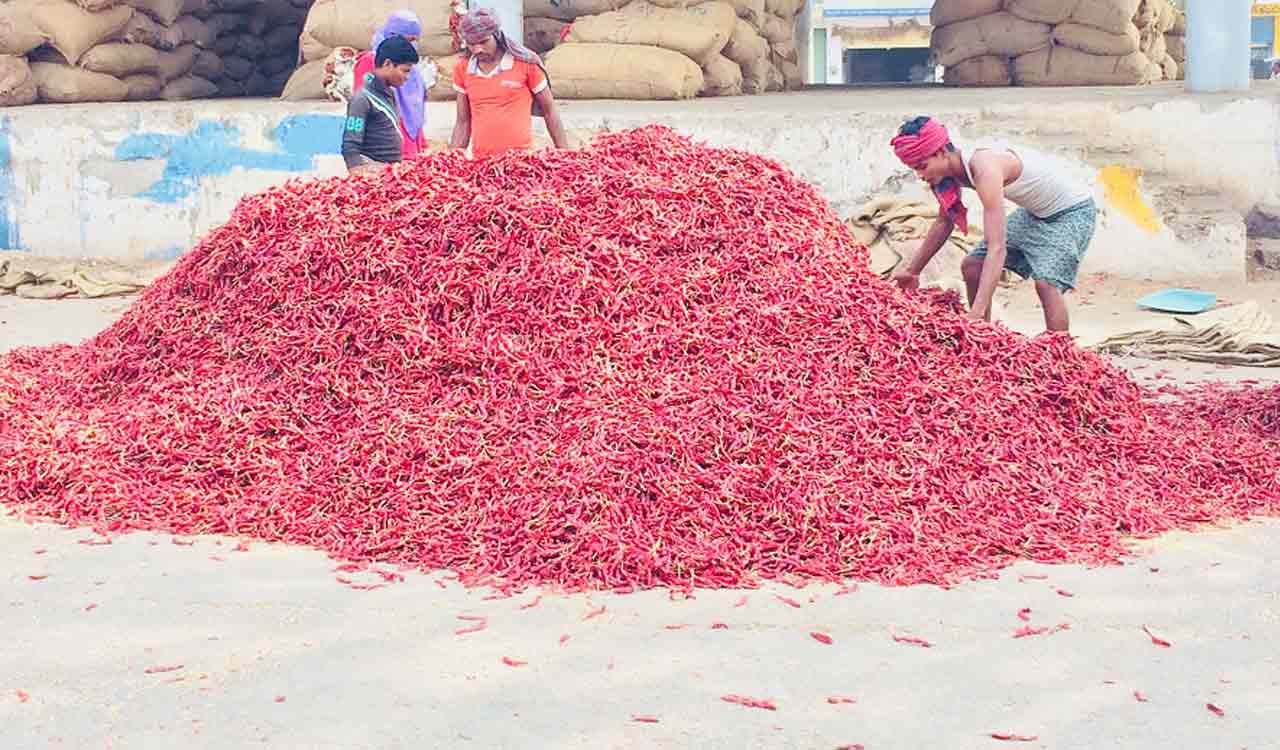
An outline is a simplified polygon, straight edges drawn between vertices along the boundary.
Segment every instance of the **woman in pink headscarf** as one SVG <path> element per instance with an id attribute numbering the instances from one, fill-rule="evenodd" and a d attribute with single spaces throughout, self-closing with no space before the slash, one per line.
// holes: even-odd
<path id="1" fill-rule="evenodd" d="M 416 66 L 408 81 L 394 90 L 402 138 L 402 159 L 410 159 L 427 147 L 425 132 L 427 86 L 420 72 Z M 372 74 L 374 67 L 374 54 L 380 44 L 389 37 L 398 36 L 416 45 L 422 34 L 421 22 L 412 11 L 402 10 L 392 13 L 382 27 L 375 32 L 370 50 L 362 53 L 355 61 L 352 95 L 360 91 L 364 84 L 367 76 Z"/>
<path id="2" fill-rule="evenodd" d="M 539 56 L 502 34 L 497 15 L 490 9 L 480 8 L 471 11 L 461 20 L 460 29 L 467 53 L 453 71 L 453 83 L 457 92 L 456 119 L 451 144 L 452 148 L 463 149 L 470 145 L 475 156 L 487 156 L 532 148 L 532 120 L 536 108 L 545 120 L 550 137 L 557 148 L 567 148 L 567 140 L 545 69 Z"/>

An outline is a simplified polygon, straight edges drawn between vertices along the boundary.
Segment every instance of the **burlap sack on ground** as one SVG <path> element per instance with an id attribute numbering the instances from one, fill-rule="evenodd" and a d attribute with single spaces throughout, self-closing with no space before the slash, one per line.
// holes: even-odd
<path id="1" fill-rule="evenodd" d="M 230 55 L 223 58 L 223 73 L 230 78 L 241 81 L 247 80 L 254 71 L 254 66 L 251 60 L 237 55 Z"/>
<path id="2" fill-rule="evenodd" d="M 148 101 L 158 99 L 165 85 L 158 75 L 145 74 L 129 75 L 121 79 L 128 89 L 126 97 L 127 101 Z"/>
<path id="3" fill-rule="evenodd" d="M 1185 61 L 1186 55 L 1185 36 L 1168 35 L 1165 37 L 1166 49 L 1168 55 L 1180 62 Z"/>
<path id="4" fill-rule="evenodd" d="M 1001 11 L 1003 7 L 1004 0 L 934 0 L 930 15 L 931 25 L 935 27 L 944 26 L 963 21 L 969 20 Z"/>
<path id="5" fill-rule="evenodd" d="M 267 77 L 269 91 L 268 96 L 276 97 L 282 92 L 288 81 L 293 70 L 285 70 Z"/>
<path id="6" fill-rule="evenodd" d="M 695 97 L 705 84 L 702 70 L 689 58 L 677 52 L 657 47 L 632 45 L 566 43 L 548 53 L 546 64 L 556 97 L 568 99 L 619 99 L 652 100 L 685 99 Z"/>
<path id="7" fill-rule="evenodd" d="M 197 55 L 190 74 L 212 81 L 223 76 L 225 71 L 224 65 L 220 56 L 210 50 L 200 50 Z"/>
<path id="8" fill-rule="evenodd" d="M 187 75 L 171 81 L 166 84 L 161 93 L 161 98 L 167 101 L 183 101 L 197 99 L 209 98 L 217 95 L 218 87 L 210 81 L 199 77 Z"/>
<path id="9" fill-rule="evenodd" d="M 932 35 L 932 50 L 939 64 L 950 66 L 972 58 L 990 55 L 1012 57 L 1049 47 L 1051 43 L 1051 28 L 1048 24 L 1026 21 L 1005 11 L 933 29 Z"/>
<path id="10" fill-rule="evenodd" d="M 1126 26 L 1133 21 L 1140 0 L 1006 0 L 1006 10 L 1026 20 L 1054 25 L 1068 21 L 1089 25 L 1116 33 L 1124 33 Z"/>
<path id="11" fill-rule="evenodd" d="M 743 79 L 741 67 L 736 63 L 721 55 L 717 54 L 702 66 L 704 78 L 704 84 L 699 93 L 700 96 L 734 96 L 741 95 Z"/>
<path id="12" fill-rule="evenodd" d="M 191 71 L 194 66 L 198 51 L 194 44 L 184 44 L 172 51 L 159 51 L 158 74 L 166 83 L 186 75 Z"/>
<path id="13" fill-rule="evenodd" d="M 246 89 L 243 82 L 238 81 L 222 76 L 212 81 L 218 88 L 218 96 L 223 98 L 238 97 L 242 97 L 246 95 Z"/>
<path id="14" fill-rule="evenodd" d="M 205 22 L 191 15 L 184 15 L 177 20 L 173 26 L 182 35 L 184 42 L 193 43 L 203 49 L 211 48 L 218 36 L 214 29 L 210 29 Z"/>
<path id="15" fill-rule="evenodd" d="M 769 44 L 748 22 L 740 18 L 736 21 L 731 37 L 721 54 L 742 66 L 750 65 L 755 61 L 765 58 L 769 52 Z"/>
<path id="16" fill-rule="evenodd" d="M 120 32 L 112 37 L 110 41 L 118 41 L 136 44 L 148 45 L 160 50 L 171 50 L 183 43 L 182 35 L 178 30 L 171 27 L 162 26 L 144 14 L 135 12 L 129 21 Z"/>
<path id="17" fill-rule="evenodd" d="M 173 268 L 175 261 L 159 263 L 151 262 L 134 265 L 124 265 L 111 261 L 94 259 L 86 260 L 73 260 L 35 256 L 27 253 L 7 252 L 0 255 L 0 294 L 15 294 L 29 298 L 56 298 L 74 295 L 83 297 L 98 298 L 137 293 Z"/>
<path id="18" fill-rule="evenodd" d="M 29 105 L 35 102 L 37 98 L 37 86 L 26 58 L 14 55 L 0 55 L 0 107 L 19 106 Z"/>
<path id="19" fill-rule="evenodd" d="M 452 0 L 318 0 L 307 15 L 303 36 L 311 36 L 314 42 L 330 49 L 345 46 L 363 50 L 369 47 L 374 31 L 382 25 L 390 14 L 398 10 L 410 10 L 416 13 L 421 22 L 424 33 L 417 45 L 420 53 L 430 56 L 446 56 L 453 53 L 453 37 L 448 25 L 453 11 Z M 545 14 L 533 12 L 526 6 L 526 15 L 540 16 Z M 308 50 L 306 59 L 312 59 L 313 51 Z"/>
<path id="20" fill-rule="evenodd" d="M 771 58 L 769 63 L 766 80 L 766 92 L 779 92 L 785 90 L 784 79 L 776 60 Z"/>
<path id="21" fill-rule="evenodd" d="M 97 13 L 90 13 L 69 0 L 49 0 L 32 10 L 32 18 L 41 32 L 51 40 L 50 44 L 56 49 L 72 64 L 78 63 L 82 55 L 93 47 L 111 38 L 122 31 L 134 13 L 133 8 L 122 6 Z"/>
<path id="22" fill-rule="evenodd" d="M 867 246 L 871 270 L 878 275 L 887 276 L 905 259 L 912 257 L 925 237 L 938 214 L 938 204 L 932 200 L 916 201 L 903 196 L 881 196 L 868 202 L 845 221 L 857 243 Z M 920 274 L 922 286 L 947 286 L 950 281 L 960 279 L 960 264 L 982 239 L 982 227 L 972 225 L 968 234 L 953 233 L 938 254 Z"/>
<path id="23" fill-rule="evenodd" d="M 165 26 L 172 26 L 183 13 L 183 0 L 127 0 L 127 4 Z"/>
<path id="24" fill-rule="evenodd" d="M 120 78 L 134 74 L 153 73 L 159 71 L 159 53 L 153 48 L 143 45 L 114 42 L 108 42 L 94 47 L 84 54 L 80 61 L 80 66 L 90 71 L 108 74 Z"/>
<path id="25" fill-rule="evenodd" d="M 1137 26 L 1130 23 L 1124 34 L 1116 34 L 1091 26 L 1070 22 L 1066 22 L 1053 28 L 1052 35 L 1055 43 L 1095 55 L 1123 56 L 1138 51 L 1140 46 L 1140 34 Z"/>
<path id="26" fill-rule="evenodd" d="M 437 69 L 437 78 L 435 84 L 428 89 L 428 101 L 451 101 L 456 99 L 456 91 L 453 86 L 453 71 L 462 57 L 459 53 L 451 56 L 434 59 Z"/>
<path id="27" fill-rule="evenodd" d="M 578 18 L 570 27 L 565 42 L 576 43 L 625 44 L 655 46 L 681 53 L 697 62 L 703 63 L 719 55 L 731 37 L 737 18 L 732 8 L 723 2 L 710 2 L 687 8 L 662 8 L 641 0 L 636 0 L 623 9 L 595 16 Z"/>
<path id="28" fill-rule="evenodd" d="M 783 60 L 794 62 L 798 62 L 798 51 L 794 43 L 789 41 L 783 43 L 770 45 L 771 54 Z"/>
<path id="29" fill-rule="evenodd" d="M 33 63 L 31 67 L 38 91 L 39 101 L 53 103 L 114 102 L 123 101 L 128 94 L 128 86 L 115 77 L 82 69 L 74 66 L 66 66 L 49 63 Z"/>
<path id="30" fill-rule="evenodd" d="M 323 60 L 306 63 L 296 70 L 290 77 L 280 97 L 290 101 L 323 100 L 328 98 L 324 91 L 322 82 L 325 74 L 325 64 Z"/>
<path id="31" fill-rule="evenodd" d="M 549 18 L 524 18 L 524 44 L 532 50 L 540 54 L 544 54 L 560 43 L 561 37 L 568 25 L 567 21 Z"/>
<path id="32" fill-rule="evenodd" d="M 20 0 L 16 2 L 0 2 L 0 55 L 24 55 L 48 41 L 48 38 L 36 23 L 32 16 L 32 12 L 36 4 L 33 0 Z"/>
<path id="33" fill-rule="evenodd" d="M 789 41 L 794 41 L 794 19 L 784 19 L 766 12 L 759 28 L 760 34 L 771 44 L 783 43 Z"/>
<path id="34" fill-rule="evenodd" d="M 946 67 L 943 81 L 946 86 L 989 87 L 1010 86 L 1012 82 L 1011 60 L 1005 57 L 991 56 L 979 56 Z"/>
<path id="35" fill-rule="evenodd" d="M 626 5 L 630 0 L 524 0 L 524 17 L 551 18 L 570 21 L 585 16 L 597 15 L 620 9 Z"/>
<path id="36" fill-rule="evenodd" d="M 1044 86 L 1116 85 L 1138 85 L 1150 82 L 1150 61 L 1140 51 L 1120 57 L 1090 55 L 1067 47 L 1056 46 L 1018 57 L 1014 62 L 1014 81 L 1021 85 Z"/>

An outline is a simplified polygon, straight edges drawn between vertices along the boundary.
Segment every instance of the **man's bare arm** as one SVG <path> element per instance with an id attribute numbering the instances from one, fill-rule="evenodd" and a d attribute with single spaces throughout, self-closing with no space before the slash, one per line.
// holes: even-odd
<path id="1" fill-rule="evenodd" d="M 978 154 L 970 161 L 970 171 L 974 186 L 983 205 L 983 227 L 987 250 L 977 291 L 969 316 L 978 319 L 985 319 L 989 314 L 995 290 L 1002 275 L 1007 256 L 1006 235 L 1006 218 L 1004 206 L 1004 175 L 1003 168 L 997 157 L 986 154 Z"/>

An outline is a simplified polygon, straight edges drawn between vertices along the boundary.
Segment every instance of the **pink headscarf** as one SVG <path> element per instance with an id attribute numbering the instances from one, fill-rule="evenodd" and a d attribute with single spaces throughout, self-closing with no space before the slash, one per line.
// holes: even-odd
<path id="1" fill-rule="evenodd" d="M 900 134 L 891 140 L 891 144 L 898 158 L 905 164 L 913 169 L 952 142 L 946 126 L 930 118 L 915 134 Z M 952 178 L 948 178 L 932 188 L 944 214 L 964 233 L 968 233 L 968 224 L 967 209 L 963 203 L 960 183 Z"/>

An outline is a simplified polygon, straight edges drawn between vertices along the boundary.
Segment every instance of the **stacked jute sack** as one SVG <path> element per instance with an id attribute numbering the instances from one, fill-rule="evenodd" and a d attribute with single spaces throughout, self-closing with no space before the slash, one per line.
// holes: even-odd
<path id="1" fill-rule="evenodd" d="M 420 54 L 431 59 L 439 73 L 439 82 L 427 90 L 429 99 L 436 100 L 453 98 L 452 73 L 458 58 L 451 20 L 464 6 L 457 0 L 316 0 L 307 16 L 300 40 L 300 66 L 288 81 L 282 95 L 287 100 L 331 99 L 332 85 L 326 92 L 326 79 L 333 79 L 335 64 L 350 66 L 358 52 L 369 50 L 374 34 L 394 11 L 409 10 L 417 14 L 424 32 L 417 45 Z"/>
<path id="2" fill-rule="evenodd" d="M 1176 75 L 1176 67 L 1167 67 L 1164 33 L 1174 27 L 1176 12 L 1168 0 L 936 0 L 930 17 L 934 26 L 932 48 L 936 61 L 946 67 L 945 83 L 961 86 L 1005 86 L 1140 85 L 1164 79 L 1167 72 Z"/>
<path id="3" fill-rule="evenodd" d="M 1172 27 L 1165 35 L 1166 49 L 1168 56 L 1177 64 L 1177 80 L 1184 80 L 1186 71 L 1186 38 L 1187 24 L 1185 12 L 1180 9 L 1175 9 Z"/>
<path id="4" fill-rule="evenodd" d="M 0 105 L 165 99 L 183 100 L 225 95 L 268 95 L 280 90 L 297 57 L 297 42 L 303 10 L 283 0 L 0 0 Z"/>
<path id="5" fill-rule="evenodd" d="M 687 0 L 584 0 L 578 3 L 561 0 L 527 0 L 525 6 L 525 39 L 532 49 L 544 54 L 555 95 L 572 99 L 682 99 L 697 96 L 724 96 L 799 88 L 803 85 L 795 42 L 796 20 L 803 6 L 802 0 L 714 0 L 706 3 Z"/>

